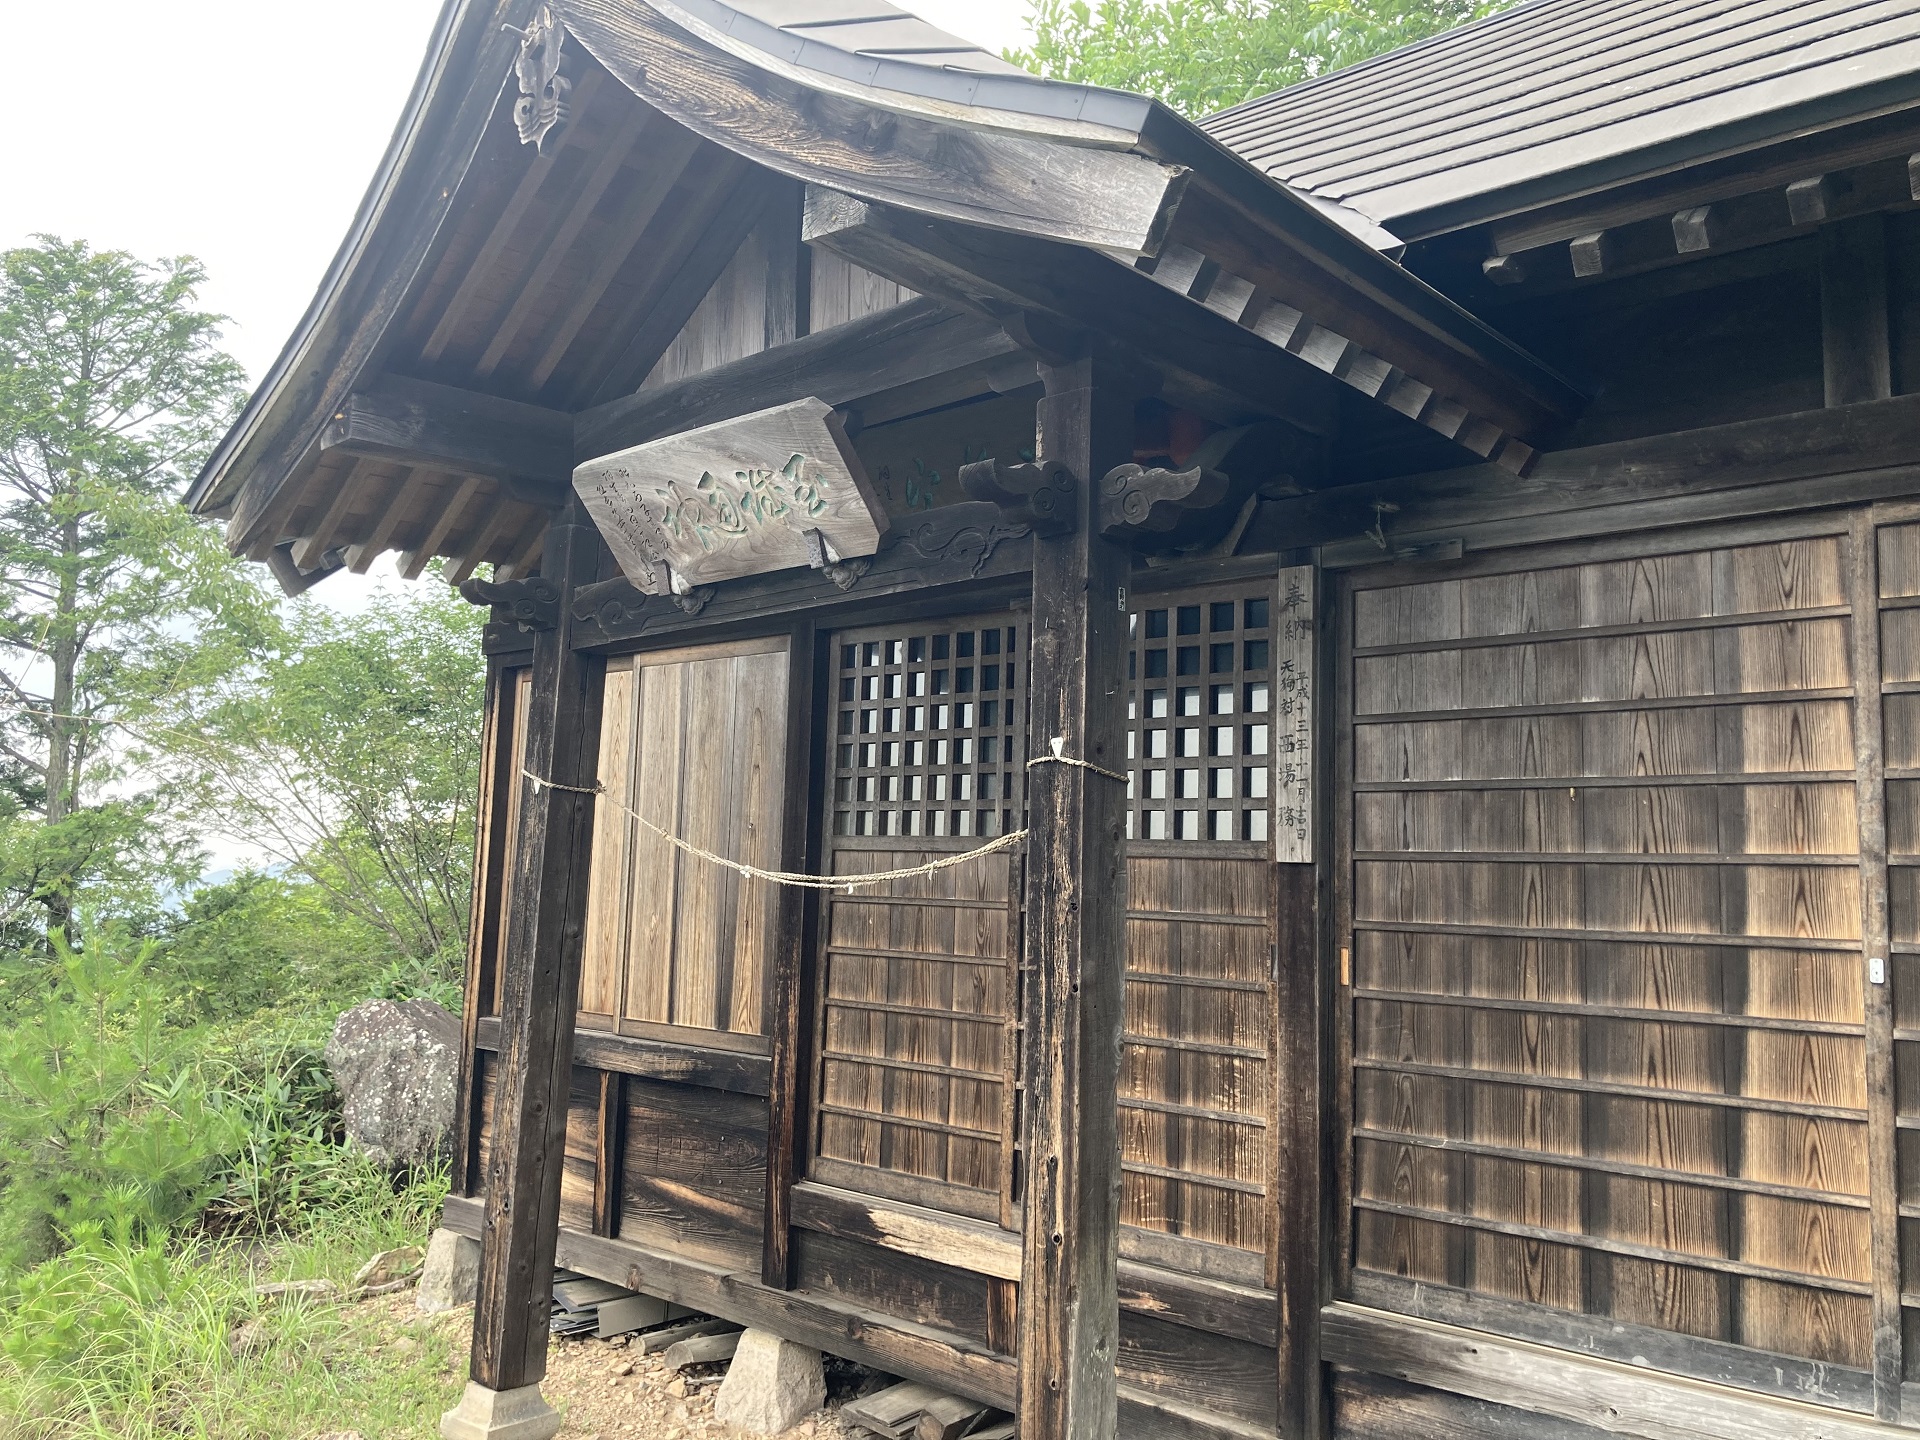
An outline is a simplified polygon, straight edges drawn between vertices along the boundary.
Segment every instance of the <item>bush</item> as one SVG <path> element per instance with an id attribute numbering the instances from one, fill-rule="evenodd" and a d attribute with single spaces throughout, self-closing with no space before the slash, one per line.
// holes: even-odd
<path id="1" fill-rule="evenodd" d="M 195 1050 L 196 1036 L 165 1024 L 165 994 L 148 973 L 154 944 L 133 945 L 103 929 L 80 951 L 53 933 L 53 987 L 34 1021 L 0 1033 L 0 1277 L 17 1272 L 84 1234 L 112 1234 L 129 1247 L 160 1242 L 200 1212 L 219 1187 L 215 1175 L 221 1161 L 239 1147 L 240 1117 L 216 1101 Z"/>

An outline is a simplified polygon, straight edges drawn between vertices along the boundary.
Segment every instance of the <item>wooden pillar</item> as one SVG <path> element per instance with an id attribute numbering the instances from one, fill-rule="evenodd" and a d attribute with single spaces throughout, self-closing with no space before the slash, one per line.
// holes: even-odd
<path id="1" fill-rule="evenodd" d="M 1115 1101 L 1121 1030 L 1125 936 L 1124 783 L 1076 765 L 1042 763 L 1028 770 L 1029 825 L 1022 993 L 1024 1112 L 1023 1260 L 1018 1309 L 1019 1431 L 1024 1440 L 1109 1440 L 1116 1428 L 1117 1293 L 1115 1275 L 1120 1175 Z M 1096 532 L 1099 477 L 1132 457 L 1132 395 L 1090 359 L 1039 366 L 1046 393 L 1038 406 L 1039 458 L 1064 464 L 1076 478 L 1073 529 L 1034 543 L 1029 689 L 1032 756 L 1060 755 L 1123 773 L 1127 555 Z"/>
<path id="2" fill-rule="evenodd" d="M 1888 295 L 1888 260 L 1884 216 L 1871 215 L 1824 225 L 1820 230 L 1823 350 L 1826 406 L 1832 407 L 1889 398 L 1892 393 Z"/>
<path id="3" fill-rule="evenodd" d="M 781 887 L 773 954 L 767 1184 L 762 1257 L 762 1283 L 781 1290 L 792 1287 L 792 1191 L 798 1172 L 813 1061 L 810 997 L 814 992 L 814 956 L 811 942 L 819 921 L 819 891 Z M 828 693 L 828 651 L 813 620 L 803 617 L 791 630 L 786 723 L 787 747 L 783 794 L 787 796 L 780 868 L 816 874 L 818 862 L 814 817 L 824 814 L 824 767 L 814 765 L 816 696 Z"/>
<path id="4" fill-rule="evenodd" d="M 523 777 L 504 951 L 501 1044 L 485 1195 L 481 1263 L 467 1394 L 442 1421 L 442 1434 L 453 1440 L 551 1435 L 560 1423 L 537 1393 L 546 1369 L 552 1272 L 555 1254 L 594 809 L 592 794 L 534 784 Z M 538 600 L 522 763 L 529 774 L 560 786 L 591 787 L 596 780 L 603 661 L 573 650 L 570 613 L 575 589 L 596 579 L 599 536 L 575 499 L 559 512 L 549 530 L 540 581 L 514 582 Z"/>

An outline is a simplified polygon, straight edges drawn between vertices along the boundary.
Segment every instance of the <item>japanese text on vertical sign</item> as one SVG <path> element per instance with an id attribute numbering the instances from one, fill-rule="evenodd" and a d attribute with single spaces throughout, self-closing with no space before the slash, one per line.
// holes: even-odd
<path id="1" fill-rule="evenodd" d="M 1284 568 L 1279 572 L 1274 681 L 1275 687 L 1274 769 L 1275 859 L 1283 863 L 1311 863 L 1314 858 L 1314 738 L 1316 623 L 1316 573 L 1310 566 Z"/>

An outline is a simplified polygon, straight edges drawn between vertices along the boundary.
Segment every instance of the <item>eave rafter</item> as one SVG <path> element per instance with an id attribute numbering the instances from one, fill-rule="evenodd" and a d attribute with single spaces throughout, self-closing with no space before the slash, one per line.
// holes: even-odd
<path id="1" fill-rule="evenodd" d="M 1576 412 L 1579 397 L 1544 370 L 1537 372 L 1556 404 L 1532 403 L 1520 383 L 1504 398 L 1488 383 L 1469 393 L 1500 415 L 1498 422 L 1367 350 L 1238 275 L 1230 274 L 1190 249 L 1174 247 L 1163 253 L 1152 272 L 1052 243 L 929 220 L 816 188 L 809 191 L 806 238 L 919 290 L 1003 319 L 1039 313 L 1105 339 L 1122 355 L 1159 371 L 1170 392 L 1216 415 L 1268 416 L 1320 435 L 1334 428 L 1331 377 L 1517 473 L 1525 473 L 1538 447 L 1514 432 L 1522 426 L 1536 439 Z M 1466 389 L 1469 366 L 1443 372 L 1435 361 L 1426 372 Z"/>
<path id="2" fill-rule="evenodd" d="M 1601 282 L 1791 239 L 1828 223 L 1870 214 L 1909 210 L 1920 204 L 1920 121 L 1910 113 L 1882 118 L 1842 135 L 1805 137 L 1758 156 L 1651 181 L 1495 223 L 1486 229 L 1478 277 L 1510 299 L 1573 290 Z"/>

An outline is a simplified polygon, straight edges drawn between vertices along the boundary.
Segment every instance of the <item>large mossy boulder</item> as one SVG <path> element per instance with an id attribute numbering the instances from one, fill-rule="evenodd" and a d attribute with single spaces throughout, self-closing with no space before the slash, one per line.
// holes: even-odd
<path id="1" fill-rule="evenodd" d="M 435 1002 L 374 1000 L 354 1007 L 340 1017 L 325 1050 L 325 1060 L 343 1100 L 343 1123 L 349 1142 L 379 1163 L 396 1168 L 429 1162 L 447 1151 L 455 1115 L 461 1029 L 457 1018 Z"/>

